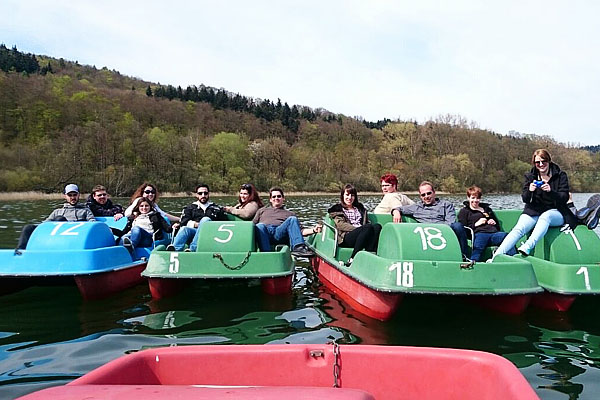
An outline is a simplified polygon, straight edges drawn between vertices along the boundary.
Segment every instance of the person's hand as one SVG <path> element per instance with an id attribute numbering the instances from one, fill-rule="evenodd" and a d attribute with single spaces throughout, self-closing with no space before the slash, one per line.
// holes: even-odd
<path id="1" fill-rule="evenodd" d="M 233 207 L 228 206 L 224 206 L 223 209 L 225 212 L 230 213 L 232 208 Z"/>
<path id="2" fill-rule="evenodd" d="M 551 188 L 549 184 L 548 183 L 544 183 L 540 188 L 544 191 L 546 192 L 550 192 L 551 190 Z"/>
<path id="3" fill-rule="evenodd" d="M 530 192 L 534 192 L 537 187 L 535 183 L 531 182 L 529 186 L 529 190 Z"/>
<path id="4" fill-rule="evenodd" d="M 114 215 L 114 220 L 117 221 L 123 217 L 124 215 L 122 213 L 118 213 Z"/>
<path id="5" fill-rule="evenodd" d="M 477 222 L 476 220 L 475 226 L 478 226 L 483 225 L 487 223 L 487 219 L 485 217 L 481 217 Z"/>
<path id="6" fill-rule="evenodd" d="M 493 219 L 489 219 L 488 221 L 487 219 L 487 224 L 492 225 L 496 225 L 496 221 Z"/>
<path id="7" fill-rule="evenodd" d="M 393 222 L 396 223 L 400 223 L 401 221 L 401 215 L 400 211 L 396 210 L 393 210 L 392 212 L 393 218 Z"/>
<path id="8" fill-rule="evenodd" d="M 172 229 L 174 230 L 179 228 L 180 224 L 179 222 L 176 222 L 172 224 Z"/>
<path id="9" fill-rule="evenodd" d="M 312 228 L 314 233 L 321 233 L 322 231 L 322 225 L 319 223 L 318 223 Z"/>

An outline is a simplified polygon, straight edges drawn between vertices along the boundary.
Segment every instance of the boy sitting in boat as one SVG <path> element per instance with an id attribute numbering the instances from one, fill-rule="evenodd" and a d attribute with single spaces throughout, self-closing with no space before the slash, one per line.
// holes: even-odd
<path id="1" fill-rule="evenodd" d="M 80 194 L 78 186 L 75 184 L 69 184 L 65 186 L 64 193 L 64 197 L 66 201 L 62 208 L 56 209 L 47 217 L 45 221 L 67 221 L 71 222 L 82 221 L 95 221 L 95 218 L 91 210 L 86 206 L 82 204 L 79 204 Z M 25 225 L 21 233 L 15 254 L 20 255 L 20 250 L 25 249 L 31 235 L 37 226 L 36 224 Z"/>
<path id="2" fill-rule="evenodd" d="M 200 228 L 203 223 L 207 221 L 216 221 L 225 220 L 226 218 L 222 208 L 209 201 L 210 194 L 208 184 L 201 183 L 196 186 L 195 192 L 198 200 L 184 208 L 182 217 L 180 222 L 172 225 L 175 230 L 181 224 L 181 229 L 177 232 L 173 243 L 166 247 L 166 251 L 182 251 L 187 243 L 189 246 L 189 251 L 196 252 Z"/>
<path id="3" fill-rule="evenodd" d="M 285 201 L 283 190 L 278 187 L 274 187 L 269 190 L 271 207 L 264 207 L 258 210 L 253 220 L 255 227 L 260 251 L 271 251 L 271 244 L 278 244 L 289 243 L 293 255 L 297 257 L 311 257 L 315 255 L 305 244 L 303 237 L 320 232 L 322 227 L 318 224 L 311 228 L 302 228 L 295 213 L 286 209 L 284 205 Z"/>
<path id="4" fill-rule="evenodd" d="M 403 214 L 413 217 L 417 222 L 424 223 L 441 223 L 449 225 L 456 235 L 458 239 L 462 254 L 464 259 L 469 261 L 470 251 L 467 241 L 466 233 L 463 225 L 456 221 L 456 215 L 454 206 L 450 202 L 436 198 L 436 194 L 432 183 L 428 181 L 423 181 L 419 186 L 419 194 L 422 202 L 411 205 L 397 207 L 392 210 L 393 220 L 396 223 L 400 223 Z"/>
<path id="5" fill-rule="evenodd" d="M 96 185 L 92 190 L 92 192 L 87 199 L 86 205 L 92 212 L 94 216 L 101 217 L 113 216 L 115 221 L 118 220 L 124 216 L 124 210 L 122 206 L 118 204 L 113 204 L 107 192 L 107 188 L 102 185 Z"/>

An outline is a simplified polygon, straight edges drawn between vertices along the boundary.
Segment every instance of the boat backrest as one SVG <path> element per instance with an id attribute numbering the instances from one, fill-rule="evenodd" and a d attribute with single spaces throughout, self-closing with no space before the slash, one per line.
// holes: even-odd
<path id="1" fill-rule="evenodd" d="M 393 216 L 390 214 L 377 214 L 369 213 L 368 216 L 369 220 L 373 223 L 378 223 L 383 226 L 388 223 L 393 223 Z M 402 220 L 403 222 L 407 222 L 416 223 L 417 222 L 414 218 L 410 216 L 402 215 Z"/>
<path id="2" fill-rule="evenodd" d="M 523 210 L 512 209 L 508 210 L 493 210 L 498 219 L 500 223 L 500 227 L 502 231 L 509 232 L 516 224 Z"/>
<path id="3" fill-rule="evenodd" d="M 115 242 L 114 237 L 109 227 L 105 223 L 93 222 L 43 222 L 34 230 L 27 245 L 27 250 L 70 250 L 93 249 L 114 246 Z"/>
<path id="4" fill-rule="evenodd" d="M 449 226 L 445 224 L 413 223 L 400 223 L 396 224 L 386 224 L 383 228 L 380 237 L 377 254 L 383 258 L 410 260 L 453 261 L 461 261 L 462 257 L 457 237 Z"/>
<path id="5" fill-rule="evenodd" d="M 249 221 L 210 221 L 202 224 L 200 229 L 197 246 L 197 252 L 239 252 L 256 251 L 254 224 Z"/>
<path id="6" fill-rule="evenodd" d="M 597 264 L 600 260 L 598 253 L 600 246 L 600 239 L 595 232 L 588 229 L 584 226 L 579 226 L 573 231 L 561 232 L 558 227 L 554 227 L 550 228 L 544 237 L 538 241 L 535 247 L 533 256 L 557 263 L 566 264 Z"/>

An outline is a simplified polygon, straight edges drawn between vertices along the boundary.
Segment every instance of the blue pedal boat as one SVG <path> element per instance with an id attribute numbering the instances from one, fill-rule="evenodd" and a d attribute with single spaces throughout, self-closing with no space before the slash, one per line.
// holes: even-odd
<path id="1" fill-rule="evenodd" d="M 152 248 L 138 248 L 131 254 L 125 247 L 117 245 L 110 227 L 122 228 L 126 222 L 126 218 L 116 221 L 111 217 L 98 217 L 96 222 L 57 222 L 53 221 L 43 222 L 34 230 L 25 249 L 18 251 L 11 249 L 0 250 L 0 294 L 5 294 L 30 286 L 62 285 L 76 283 L 83 298 L 87 300 L 103 298 L 140 283 L 145 279 L 141 276 Z"/>

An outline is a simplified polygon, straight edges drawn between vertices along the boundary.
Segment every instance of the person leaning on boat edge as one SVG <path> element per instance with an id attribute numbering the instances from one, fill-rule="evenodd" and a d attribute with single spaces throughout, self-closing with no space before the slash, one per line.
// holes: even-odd
<path id="1" fill-rule="evenodd" d="M 498 219 L 488 203 L 484 203 L 480 201 L 482 197 L 482 189 L 475 185 L 468 188 L 466 192 L 468 201 L 464 201 L 464 207 L 458 212 L 458 219 L 461 224 L 471 229 L 473 233 L 472 244 L 473 250 L 470 258 L 475 262 L 479 262 L 482 254 L 486 247 L 491 246 L 497 246 L 506 238 L 507 233 L 500 230 Z M 517 253 L 514 247 L 506 254 L 513 255 Z"/>
<path id="2" fill-rule="evenodd" d="M 293 255 L 297 257 L 311 257 L 315 255 L 306 245 L 302 236 L 307 236 L 312 234 L 321 232 L 322 227 L 318 224 L 311 228 L 302 228 L 295 213 L 286 209 L 284 205 L 285 201 L 284 193 L 282 189 L 278 187 L 272 187 L 269 192 L 271 207 L 264 207 L 258 210 L 253 220 L 255 226 L 255 230 L 260 251 L 265 252 L 271 251 L 271 244 L 285 244 L 289 243 Z"/>
<path id="3" fill-rule="evenodd" d="M 531 235 L 517 250 L 522 256 L 528 256 L 534 248 L 536 244 L 546 233 L 550 226 L 561 226 L 566 223 L 573 229 L 577 226 L 577 219 L 570 210 L 568 205 L 570 189 L 567 173 L 562 171 L 558 165 L 551 161 L 550 153 L 545 149 L 536 149 L 531 158 L 532 167 L 530 172 L 526 173 L 522 193 L 522 199 L 525 204 L 524 209 L 516 224 L 506 237 L 493 255 L 507 254 L 510 249 L 515 246 L 519 238 L 531 231 Z"/>
<path id="4" fill-rule="evenodd" d="M 181 224 L 181 228 L 177 233 L 172 244 L 166 247 L 168 251 L 182 251 L 187 243 L 189 246 L 189 251 L 196 252 L 198 239 L 201 226 L 204 222 L 211 221 L 219 221 L 226 220 L 223 209 L 219 206 L 210 201 L 210 192 L 209 187 L 206 183 L 201 183 L 196 186 L 195 192 L 197 200 L 184 208 L 182 217 L 180 223 L 175 223 L 172 228 L 176 229 Z"/>
<path id="5" fill-rule="evenodd" d="M 97 185 L 92 189 L 92 193 L 87 197 L 86 205 L 92 212 L 95 217 L 104 217 L 113 216 L 116 222 L 124 216 L 124 210 L 122 206 L 118 204 L 113 204 L 105 186 L 101 185 Z"/>
<path id="6" fill-rule="evenodd" d="M 85 205 L 79 203 L 80 196 L 79 187 L 75 184 L 67 184 L 63 192 L 64 197 L 66 201 L 63 205 L 63 207 L 53 210 L 49 216 L 44 221 L 66 221 L 70 222 L 85 221 L 95 221 L 95 218 L 91 210 Z M 25 249 L 31 235 L 37 226 L 37 224 L 30 224 L 25 226 L 24 227 L 20 236 L 15 254 L 19 255 L 21 254 L 19 250 Z"/>
<path id="7" fill-rule="evenodd" d="M 253 184 L 242 184 L 239 191 L 238 202 L 235 206 L 227 206 L 223 207 L 224 211 L 228 213 L 236 216 L 244 220 L 252 220 L 258 210 L 264 206 L 256 189 Z"/>
<path id="8" fill-rule="evenodd" d="M 372 252 L 376 251 L 382 226 L 377 223 L 373 224 L 369 221 L 367 211 L 363 204 L 358 201 L 358 196 L 356 188 L 351 184 L 346 184 L 342 189 L 340 195 L 340 203 L 334 205 L 328 209 L 329 216 L 334 221 L 338 234 L 337 244 L 342 247 L 346 247 L 353 248 L 351 255 L 344 266 L 350 266 L 356 254 L 363 249 Z"/>
<path id="9" fill-rule="evenodd" d="M 442 223 L 450 226 L 456 235 L 458 240 L 463 257 L 466 261 L 470 261 L 470 251 L 464 226 L 460 223 L 456 221 L 456 213 L 453 204 L 447 201 L 437 198 L 433 184 L 428 181 L 424 181 L 420 184 L 418 189 L 421 201 L 412 205 L 396 207 L 392 210 L 393 222 L 398 223 L 402 222 L 402 214 L 411 216 L 420 223 Z"/>
<path id="10" fill-rule="evenodd" d="M 374 214 L 389 214 L 395 207 L 406 206 L 415 204 L 414 201 L 409 198 L 405 195 L 397 191 L 398 180 L 395 174 L 387 173 L 380 178 L 381 182 L 381 189 L 384 195 L 381 201 L 374 210 Z"/>

